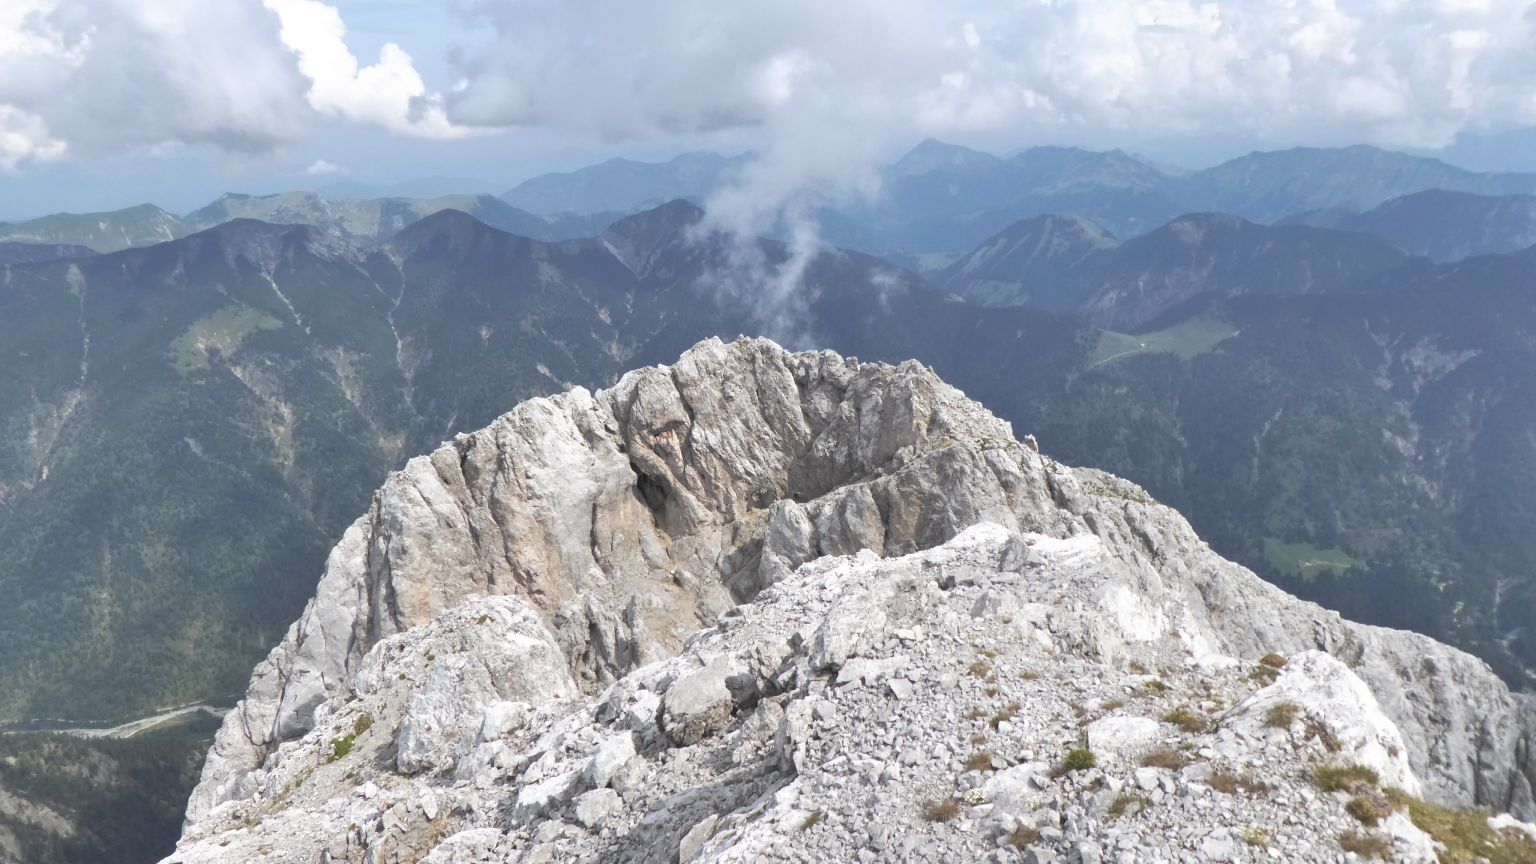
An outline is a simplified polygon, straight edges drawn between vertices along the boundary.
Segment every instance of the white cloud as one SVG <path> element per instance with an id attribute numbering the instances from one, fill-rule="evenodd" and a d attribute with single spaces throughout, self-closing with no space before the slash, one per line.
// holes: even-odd
<path id="1" fill-rule="evenodd" d="M 321 114 L 406 135 L 445 137 L 461 134 L 447 123 L 438 98 L 429 92 L 407 53 L 397 45 L 385 45 L 376 64 L 361 67 L 345 44 L 346 29 L 337 10 L 317 0 L 0 0 L 0 169 L 70 153 L 83 158 L 126 151 L 155 152 L 202 146 L 233 153 L 263 153 L 306 137 Z"/>
<path id="2" fill-rule="evenodd" d="M 7 105 L 0 104 L 0 172 L 14 172 L 24 160 L 46 161 L 63 155 L 67 145 L 51 136 L 42 120 L 36 116 Z"/>
<path id="3" fill-rule="evenodd" d="M 329 161 L 320 158 L 308 166 L 304 171 L 305 174 L 311 176 L 329 176 L 346 172 L 343 167 Z"/>
<path id="4" fill-rule="evenodd" d="M 338 9 L 319 0 L 264 0 L 265 6 L 277 14 L 281 22 L 281 39 L 298 57 L 300 71 L 311 81 L 307 100 L 317 111 L 350 120 L 380 126 L 397 133 L 427 137 L 458 137 L 467 132 L 448 123 L 438 96 L 429 93 L 409 54 L 396 43 L 385 43 L 376 64 L 362 68 L 346 44 L 346 28 Z"/>
<path id="5" fill-rule="evenodd" d="M 175 3 L 164 0 L 4 0 L 0 13 L 0 105 L 11 120 L 10 133 L 30 143 L 6 148 L 17 161 L 58 155 L 64 149 L 81 156 L 164 146 L 168 142 L 213 146 L 232 151 L 259 152 L 302 133 L 303 81 L 276 35 L 275 18 L 254 0 L 222 0 L 218 3 Z"/>
<path id="6" fill-rule="evenodd" d="M 1189 0 L 760 0 L 469 0 L 470 12 L 497 37 L 459 62 L 464 81 L 450 98 L 449 117 L 482 126 L 544 125 L 623 138 L 774 125 L 780 112 L 799 112 L 819 100 L 828 116 L 854 116 L 882 131 L 939 134 L 1014 128 L 1022 141 L 1045 133 L 1096 138 L 1223 134 L 1279 143 L 1362 141 L 1399 146 L 1442 147 L 1461 130 L 1536 124 L 1531 95 L 1536 84 L 1530 0 L 1243 0 L 1236 2 Z"/>
<path id="7" fill-rule="evenodd" d="M 473 28 L 452 55 L 454 87 L 444 96 L 427 83 L 404 44 L 386 43 L 366 66 L 352 51 L 337 0 L 0 0 L 0 92 L 7 164 L 178 144 L 260 153 L 307 136 L 320 116 L 430 139 L 525 125 L 616 140 L 695 138 L 734 129 L 794 146 L 794 135 L 872 151 L 927 135 L 1094 141 L 1216 135 L 1264 144 L 1370 142 L 1391 146 L 1439 147 L 1464 130 L 1489 131 L 1536 123 L 1536 57 L 1530 0 L 838 0 L 455 0 Z M 794 156 L 786 161 L 813 165 L 825 159 Z"/>

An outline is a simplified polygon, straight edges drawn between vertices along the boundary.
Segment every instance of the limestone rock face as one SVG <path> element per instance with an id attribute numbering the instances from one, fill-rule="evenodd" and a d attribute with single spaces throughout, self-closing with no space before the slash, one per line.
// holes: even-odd
<path id="1" fill-rule="evenodd" d="M 1240 816 L 1292 851 L 1345 823 L 1341 802 L 1293 785 L 1311 763 L 1348 758 L 1434 800 L 1536 818 L 1536 708 L 1511 694 L 1482 662 L 1421 636 L 1354 624 L 1283 593 L 1209 551 L 1179 515 L 1109 474 L 1060 466 L 920 365 L 882 366 L 749 340 L 700 343 L 672 366 L 634 371 L 609 390 L 530 400 L 479 432 L 459 437 L 393 475 L 333 552 L 312 603 L 254 674 L 245 700 L 226 717 L 189 808 L 183 847 L 168 861 L 251 861 L 263 844 L 305 861 L 652 860 L 742 860 L 788 842 L 833 861 L 864 847 L 910 858 L 903 833 L 933 796 L 959 801 L 961 823 L 921 835 L 934 854 L 983 857 L 1022 825 L 1046 838 L 1036 853 L 1178 861 L 1182 840 L 1155 840 L 1174 816 L 1190 820 L 1190 851 L 1211 843 L 1242 852 Z M 1267 804 L 1244 801 L 1217 837 L 1204 801 L 1212 770 L 1290 777 Z M 1106 791 L 1125 787 L 1149 800 L 1114 836 L 1139 838 L 1105 850 Z M 1095 777 L 1051 774 L 1067 747 L 1108 740 Z M 1184 744 L 1203 761 L 1176 771 L 1139 766 L 1145 749 Z M 1189 734 L 1159 721 L 1177 703 L 1210 717 L 1211 729 Z M 1315 719 L 1285 731 L 1260 721 L 1280 700 Z M 1248 677 L 1258 657 L 1272 652 L 1292 658 L 1272 682 Z M 1393 822 L 1403 851 L 1424 839 Z"/>

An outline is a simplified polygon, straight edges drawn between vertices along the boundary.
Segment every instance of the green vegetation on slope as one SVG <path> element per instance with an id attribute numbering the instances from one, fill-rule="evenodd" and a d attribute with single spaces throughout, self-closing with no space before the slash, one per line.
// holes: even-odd
<path id="1" fill-rule="evenodd" d="M 220 310 L 197 321 L 171 343 L 171 359 L 177 370 L 183 374 L 210 368 L 210 356 L 226 356 L 234 353 L 248 335 L 257 331 L 278 329 L 283 326 L 282 322 L 264 312 L 237 304 Z"/>
<path id="2" fill-rule="evenodd" d="M 1265 559 L 1274 570 L 1289 576 L 1310 580 L 1326 571 L 1339 575 L 1360 564 L 1359 560 L 1338 549 L 1320 549 L 1307 542 L 1286 542 L 1270 536 L 1263 539 L 1263 550 Z"/>
<path id="3" fill-rule="evenodd" d="M 1240 333 L 1236 327 L 1214 315 L 1200 315 L 1177 323 L 1162 330 L 1141 334 L 1127 334 L 1101 330 L 1093 350 L 1088 358 L 1088 368 L 1143 354 L 1154 353 L 1168 353 L 1185 361 L 1214 350 L 1222 343 Z"/>
<path id="4" fill-rule="evenodd" d="M 179 836 L 185 803 L 201 771 L 203 757 L 219 722 L 203 713 L 127 739 L 89 739 L 60 734 L 0 734 L 0 843 L 0 859 L 8 854 L 18 861 L 69 864 L 154 861 L 172 852 Z"/>

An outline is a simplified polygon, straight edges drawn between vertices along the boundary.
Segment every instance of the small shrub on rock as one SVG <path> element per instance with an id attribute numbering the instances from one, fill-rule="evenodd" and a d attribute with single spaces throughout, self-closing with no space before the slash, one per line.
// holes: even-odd
<path id="1" fill-rule="evenodd" d="M 1151 803 L 1149 798 L 1143 795 L 1126 792 L 1122 792 L 1112 801 L 1108 809 L 1108 815 L 1112 820 L 1128 813 L 1133 815 L 1146 807 Z"/>
<path id="2" fill-rule="evenodd" d="M 1374 827 L 1391 814 L 1392 808 L 1387 800 L 1379 794 L 1368 794 L 1353 796 L 1345 806 L 1346 811 L 1364 826 L 1369 827 Z"/>
<path id="3" fill-rule="evenodd" d="M 1222 793 L 1232 795 L 1240 792 L 1252 796 L 1259 796 L 1269 792 L 1270 786 L 1249 773 L 1240 774 L 1224 770 L 1213 773 L 1207 781 L 1212 788 Z"/>
<path id="4" fill-rule="evenodd" d="M 1385 838 L 1378 835 L 1354 831 L 1347 831 L 1339 836 L 1338 841 L 1341 848 L 1347 852 L 1351 852 L 1364 859 L 1389 861 L 1392 853 L 1392 844 Z"/>
<path id="5" fill-rule="evenodd" d="M 1322 790 L 1328 792 L 1338 791 L 1356 795 L 1376 787 L 1379 782 L 1379 775 L 1371 768 L 1356 764 L 1339 766 L 1319 766 L 1312 771 L 1313 782 Z"/>
<path id="6" fill-rule="evenodd" d="M 1203 732 L 1209 727 L 1209 721 L 1205 716 L 1184 706 L 1180 706 L 1165 713 L 1161 718 L 1162 722 L 1168 723 L 1177 727 L 1183 731 L 1191 734 Z"/>
<path id="7" fill-rule="evenodd" d="M 1160 746 L 1144 754 L 1141 760 L 1141 766 L 1160 768 L 1177 771 L 1188 765 L 1188 760 L 1182 752 L 1173 748 L 1165 746 Z"/>
<path id="8" fill-rule="evenodd" d="M 1278 670 L 1273 667 L 1265 665 L 1258 665 L 1253 668 L 1249 675 L 1250 679 L 1266 685 L 1273 683 L 1278 678 L 1279 674 Z"/>
<path id="9" fill-rule="evenodd" d="M 982 750 L 974 753 L 966 760 L 965 767 L 967 771 L 992 771 L 994 755 L 991 751 Z"/>
<path id="10" fill-rule="evenodd" d="M 943 823 L 951 821 L 958 817 L 960 810 L 960 805 L 951 795 L 941 799 L 933 800 L 923 803 L 923 816 L 928 822 Z"/>
<path id="11" fill-rule="evenodd" d="M 1282 702 L 1271 706 L 1266 715 L 1265 721 L 1268 726 L 1276 728 L 1289 729 L 1302 710 L 1300 706 L 1292 702 Z"/>
<path id="12" fill-rule="evenodd" d="M 1094 768 L 1097 762 L 1095 754 L 1091 750 L 1084 748 L 1076 748 L 1069 751 L 1063 761 L 1062 766 L 1067 772 L 1085 771 Z"/>
<path id="13" fill-rule="evenodd" d="M 1040 841 L 1041 835 L 1039 831 L 1032 827 L 1020 825 L 1007 835 L 1007 842 L 1015 848 L 1021 851 L 1029 848 Z"/>
<path id="14" fill-rule="evenodd" d="M 1283 656 L 1279 654 L 1271 652 L 1266 654 L 1260 659 L 1259 663 L 1264 666 L 1278 670 L 1285 667 L 1287 663 L 1287 659 Z"/>

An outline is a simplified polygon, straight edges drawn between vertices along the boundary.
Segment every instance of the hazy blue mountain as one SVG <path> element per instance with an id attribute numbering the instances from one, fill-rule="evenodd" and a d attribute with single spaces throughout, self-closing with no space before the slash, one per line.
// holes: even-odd
<path id="1" fill-rule="evenodd" d="M 0 242 L 0 265 L 9 264 L 35 263 L 66 258 L 86 257 L 97 253 L 86 247 L 77 245 L 12 242 Z"/>
<path id="2" fill-rule="evenodd" d="M 880 198 L 866 205 L 847 208 L 843 215 L 861 225 L 884 246 L 910 256 L 963 252 L 1022 218 L 1050 213 L 1072 214 L 1096 221 L 1118 235 L 1130 236 L 1152 228 L 1179 212 L 1179 206 L 1166 195 L 1171 179 L 1154 165 L 1120 151 L 1097 152 L 1074 148 L 1035 147 L 1006 159 L 929 139 L 887 169 Z"/>
<path id="3" fill-rule="evenodd" d="M 190 229 L 176 216 L 149 203 L 118 211 L 78 214 L 60 213 L 22 222 L 0 224 L 0 242 L 82 246 L 98 252 L 109 252 L 171 240 L 186 235 Z"/>
<path id="4" fill-rule="evenodd" d="M 1119 243 L 1092 223 L 1073 217 L 1037 217 L 1020 221 L 961 258 L 935 278 L 935 284 L 982 305 L 1029 305 L 1054 311 L 1072 312 L 1102 327 L 1135 332 L 1192 301 L 1249 294 L 1311 294 L 1363 290 L 1404 263 L 1405 255 L 1390 243 L 1371 235 L 1303 226 L 1265 226 L 1223 213 L 1183 215 L 1155 230 Z"/>
<path id="5" fill-rule="evenodd" d="M 483 180 L 451 177 L 425 177 L 391 183 L 369 183 L 352 180 L 343 180 L 327 184 L 315 190 L 317 194 L 329 198 L 357 199 L 362 198 L 412 198 L 425 199 L 455 196 L 472 196 L 484 194 L 496 185 Z"/>
<path id="6" fill-rule="evenodd" d="M 644 162 L 625 159 L 615 159 L 571 172 L 547 174 L 527 180 L 502 195 L 502 199 L 516 207 L 545 216 L 566 213 L 632 212 L 680 198 L 703 199 L 718 185 L 722 177 L 744 165 L 748 156 L 725 157 L 714 153 L 698 152 L 680 155 L 666 162 Z"/>
<path id="7" fill-rule="evenodd" d="M 1297 148 L 1281 151 L 1255 153 L 1194 173 L 1181 184 L 1180 199 L 1192 208 L 1235 213 L 1255 221 L 1272 222 L 1296 213 L 1327 208 L 1368 209 L 1397 196 L 1433 189 L 1495 195 L 1536 193 L 1536 174 L 1493 174 L 1472 172 L 1432 159 L 1361 145 L 1341 148 Z"/>
<path id="8" fill-rule="evenodd" d="M 1518 251 L 1536 244 L 1536 195 L 1485 196 L 1462 192 L 1431 190 L 1395 198 L 1362 213 L 1339 208 L 1302 213 L 1283 220 L 1277 224 L 1301 224 L 1352 230 L 1375 235 L 1390 241 L 1411 254 L 1424 256 L 1440 262 L 1455 261 L 1478 255 Z"/>
<path id="9" fill-rule="evenodd" d="M 1536 175 L 1474 173 L 1431 159 L 1369 147 L 1307 148 L 1252 154 L 1198 172 L 1176 172 L 1120 150 L 1096 151 L 1067 147 L 1030 147 L 1006 158 L 929 138 L 881 171 L 882 187 L 876 200 L 828 208 L 819 214 L 825 236 L 831 243 L 887 257 L 926 271 L 934 271 L 1021 219 L 1051 213 L 1086 217 L 1125 239 L 1151 230 L 1184 212 L 1229 212 L 1255 222 L 1272 222 L 1291 214 L 1328 208 L 1361 211 L 1401 195 L 1433 189 L 1489 194 L 1536 193 Z M 660 164 L 617 159 L 572 172 L 537 176 L 502 197 L 510 203 L 539 215 L 630 212 L 680 197 L 702 202 L 729 172 L 749 159 L 694 152 Z"/>
<path id="10" fill-rule="evenodd" d="M 254 219 L 276 224 L 303 224 L 355 241 L 369 243 L 381 242 L 424 217 L 448 209 L 464 211 L 486 223 L 511 233 L 550 240 L 554 232 L 551 225 L 544 220 L 488 195 L 458 195 L 428 199 L 389 198 L 363 199 L 327 198 L 307 191 L 258 196 L 230 193 L 185 217 L 187 226 L 199 230 L 237 219 Z"/>
<path id="11" fill-rule="evenodd" d="M 1101 255 L 1119 245 L 1119 241 L 1102 227 L 1082 217 L 1050 214 L 1022 219 L 992 237 L 933 277 L 934 284 L 978 304 L 992 306 L 1023 305 L 1063 312 L 1074 311 L 1083 300 L 1088 281 L 1083 278 L 1085 269 L 1095 266 Z"/>
<path id="12" fill-rule="evenodd" d="M 1128 240 L 1081 271 L 1093 284 L 1076 312 L 1102 327 L 1134 331 L 1146 327 L 1171 311 L 1198 298 L 1262 295 L 1331 294 L 1360 290 L 1404 263 L 1405 255 L 1392 244 L 1370 235 L 1297 226 L 1266 226 L 1226 214 L 1201 213 L 1182 216 L 1156 230 Z"/>

